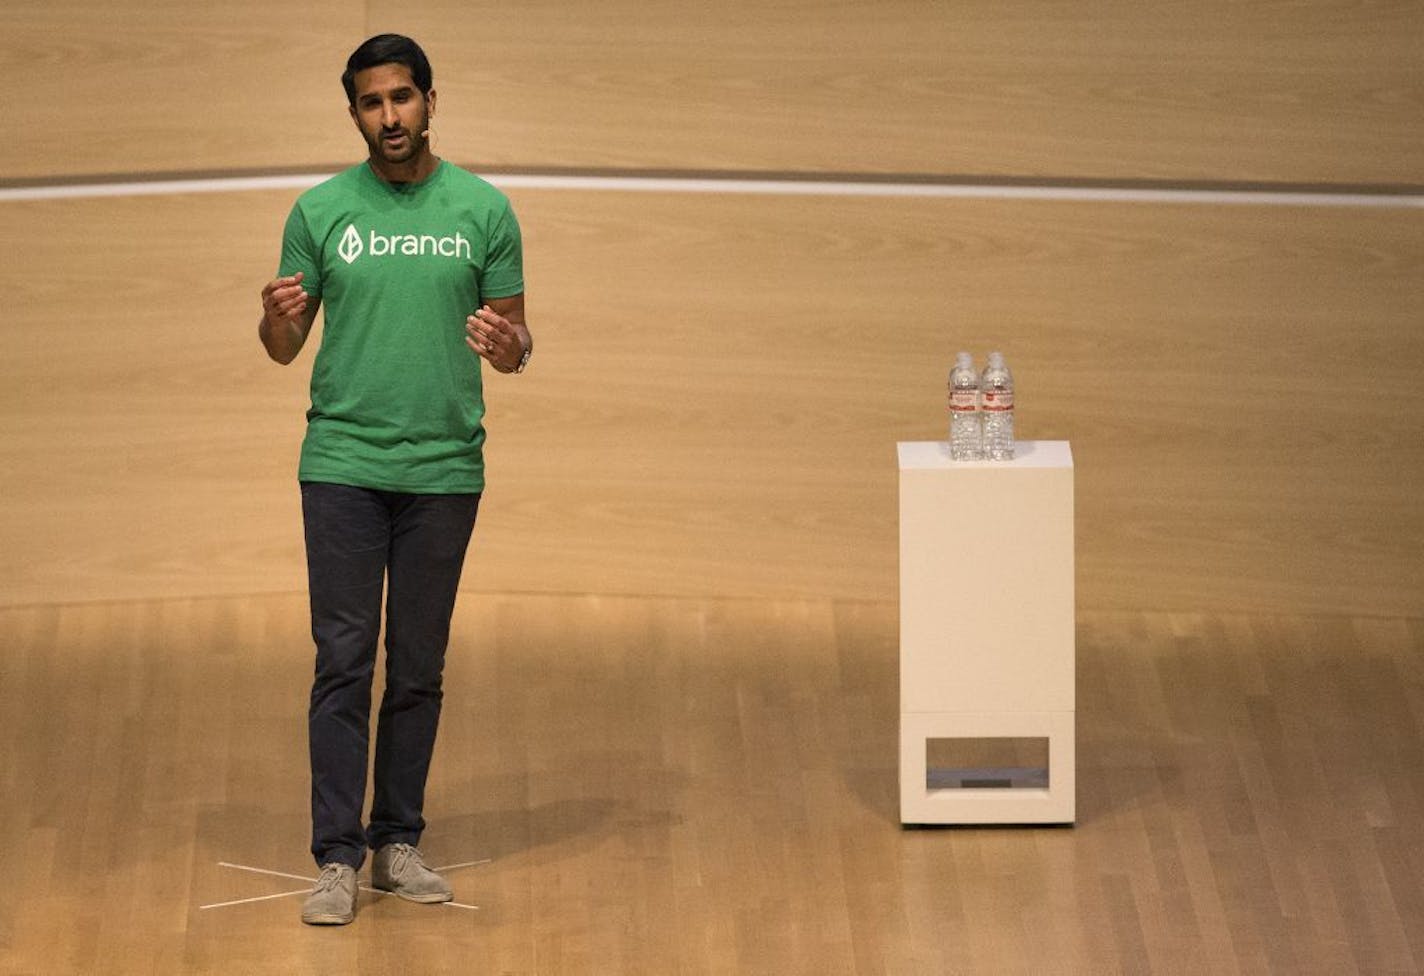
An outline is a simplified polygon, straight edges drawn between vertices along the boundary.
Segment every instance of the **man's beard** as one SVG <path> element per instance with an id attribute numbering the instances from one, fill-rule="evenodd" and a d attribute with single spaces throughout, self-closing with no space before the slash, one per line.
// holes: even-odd
<path id="1" fill-rule="evenodd" d="M 392 163 L 403 163 L 415 158 L 426 147 L 426 140 L 421 134 L 402 128 L 378 131 L 374 136 L 367 135 L 366 140 L 373 156 L 384 161 Z M 385 136 L 400 133 L 405 135 L 405 147 L 393 155 L 386 142 Z M 423 128 L 429 123 L 421 123 Z"/>

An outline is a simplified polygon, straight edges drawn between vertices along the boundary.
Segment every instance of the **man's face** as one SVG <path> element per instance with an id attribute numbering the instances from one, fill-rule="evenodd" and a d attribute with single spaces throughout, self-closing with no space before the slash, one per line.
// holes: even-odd
<path id="1" fill-rule="evenodd" d="M 434 106 L 435 92 L 430 91 L 428 103 L 424 93 L 418 90 L 407 67 L 400 64 L 384 64 L 360 71 L 354 77 L 356 100 L 350 110 L 353 118 L 369 146 L 372 157 L 391 163 L 403 163 L 415 158 L 425 147 L 427 138 L 421 134 L 428 129 L 430 112 Z"/>

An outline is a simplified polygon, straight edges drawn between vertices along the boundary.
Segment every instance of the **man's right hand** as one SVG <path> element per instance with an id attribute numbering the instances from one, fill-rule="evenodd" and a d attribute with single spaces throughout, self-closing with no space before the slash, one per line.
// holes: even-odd
<path id="1" fill-rule="evenodd" d="M 264 317 L 275 325 L 284 321 L 300 324 L 306 311 L 309 300 L 309 296 L 301 286 L 305 272 L 299 272 L 293 276 L 279 277 L 266 284 L 262 290 L 262 301 Z"/>
<path id="2" fill-rule="evenodd" d="M 294 275 L 276 278 L 262 288 L 263 316 L 259 324 L 259 336 L 270 357 L 275 361 L 284 364 L 290 363 L 298 354 L 305 342 L 317 312 L 319 300 L 314 301 L 302 287 L 303 271 Z"/>

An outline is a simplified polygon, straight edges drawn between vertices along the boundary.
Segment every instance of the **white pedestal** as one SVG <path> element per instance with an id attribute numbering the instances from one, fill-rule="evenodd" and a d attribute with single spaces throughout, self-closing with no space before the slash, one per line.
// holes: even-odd
<path id="1" fill-rule="evenodd" d="M 1075 815 L 1075 659 L 1073 462 L 1067 441 L 1020 441 L 1010 462 L 954 462 L 944 441 L 899 443 L 900 593 L 900 750 L 901 821 L 909 824 L 1072 823 Z M 941 739 L 1046 739 L 1047 776 L 992 770 L 931 771 L 927 767 L 928 742 Z"/>

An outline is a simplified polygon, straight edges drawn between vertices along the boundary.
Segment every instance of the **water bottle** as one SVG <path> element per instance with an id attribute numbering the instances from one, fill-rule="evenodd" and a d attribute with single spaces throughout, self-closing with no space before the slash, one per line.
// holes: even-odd
<path id="1" fill-rule="evenodd" d="M 948 394 L 950 455 L 953 460 L 978 460 L 983 458 L 979 395 L 979 378 L 974 368 L 971 355 L 967 352 L 959 352 L 955 364 L 949 375 Z"/>
<path id="2" fill-rule="evenodd" d="M 1014 397 L 1012 376 L 1001 352 L 994 352 L 989 355 L 987 368 L 983 372 L 980 385 L 983 416 L 983 449 L 985 458 L 996 461 L 1014 458 Z"/>

